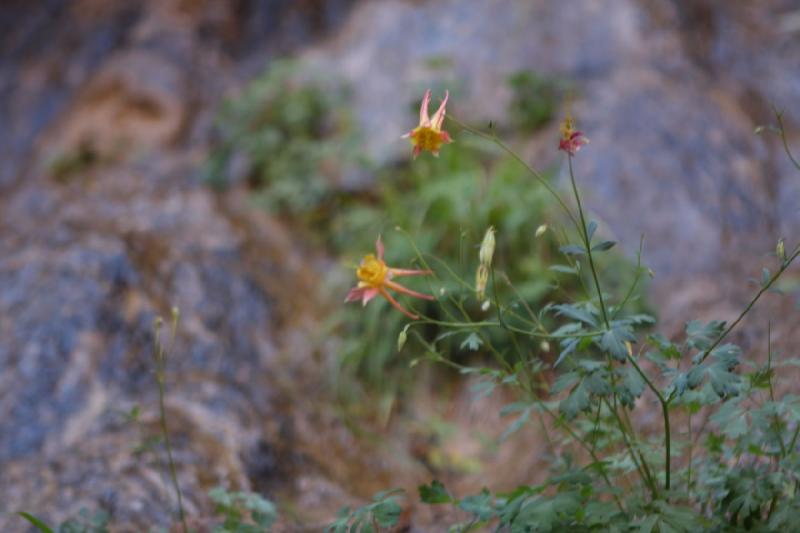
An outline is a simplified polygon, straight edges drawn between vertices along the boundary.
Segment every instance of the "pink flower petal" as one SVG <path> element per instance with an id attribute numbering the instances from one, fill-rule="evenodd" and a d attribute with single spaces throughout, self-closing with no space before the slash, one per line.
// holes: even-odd
<path id="1" fill-rule="evenodd" d="M 404 276 L 427 275 L 432 274 L 431 270 L 406 269 L 390 268 L 390 273 L 395 276 Z"/>
<path id="2" fill-rule="evenodd" d="M 377 295 L 379 294 L 379 290 L 376 288 L 368 288 L 363 290 L 362 297 L 362 306 L 366 306 L 367 303 Z"/>
<path id="3" fill-rule="evenodd" d="M 387 280 L 385 283 L 386 286 L 400 293 L 410 296 L 422 299 L 430 300 L 434 300 L 435 298 L 427 294 L 420 293 L 407 288 L 392 281 Z"/>
<path id="4" fill-rule="evenodd" d="M 445 97 L 441 103 L 438 109 L 434 115 L 431 120 L 432 126 L 435 129 L 440 130 L 443 124 L 445 117 L 446 112 L 445 108 L 449 97 L 449 91 L 445 91 Z"/>
<path id="5" fill-rule="evenodd" d="M 432 90 L 428 89 L 425 94 L 422 101 L 420 109 L 420 119 L 419 126 L 426 126 L 430 124 L 430 120 L 428 114 L 428 109 L 431 96 L 431 91 Z"/>
<path id="6" fill-rule="evenodd" d="M 418 316 L 413 314 L 401 306 L 391 295 L 391 294 L 384 289 L 379 289 L 382 296 L 386 298 L 389 303 L 399 311 L 413 320 L 420 318 Z"/>
<path id="7" fill-rule="evenodd" d="M 381 239 L 381 238 L 380 234 L 377 239 L 375 244 L 377 253 L 377 258 L 382 261 L 384 256 L 384 246 Z"/>
<path id="8" fill-rule="evenodd" d="M 362 299 L 363 297 L 364 288 L 355 287 L 350 289 L 345 299 L 345 303 L 357 301 Z"/>

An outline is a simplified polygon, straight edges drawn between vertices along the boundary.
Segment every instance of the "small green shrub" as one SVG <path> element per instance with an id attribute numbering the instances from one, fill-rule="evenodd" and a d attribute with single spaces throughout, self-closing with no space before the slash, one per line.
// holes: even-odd
<path id="1" fill-rule="evenodd" d="M 508 83 L 512 90 L 512 99 L 509 105 L 509 113 L 515 127 L 522 131 L 531 132 L 543 127 L 552 120 L 556 113 L 561 99 L 561 95 L 565 92 L 566 85 L 554 78 L 542 75 L 530 70 L 521 70 L 509 76 Z"/>
<path id="2" fill-rule="evenodd" d="M 397 525 L 402 511 L 399 501 L 403 491 L 398 489 L 378 493 L 373 498 L 372 502 L 356 509 L 342 508 L 339 512 L 336 520 L 325 529 L 326 533 L 374 533 Z"/>
<path id="3" fill-rule="evenodd" d="M 289 61 L 280 61 L 273 64 L 237 96 L 226 101 L 219 112 L 217 123 L 219 140 L 205 171 L 206 180 L 219 187 L 230 182 L 236 164 L 244 167 L 245 176 L 253 192 L 254 201 L 273 212 L 299 216 L 312 217 L 332 199 L 346 172 L 359 160 L 359 141 L 347 103 L 347 91 L 343 85 L 313 77 Z"/>
<path id="4" fill-rule="evenodd" d="M 93 513 L 84 508 L 79 511 L 78 516 L 68 519 L 60 524 L 56 529 L 52 529 L 41 519 L 27 512 L 23 512 L 17 513 L 27 521 L 41 533 L 109 533 L 110 517 L 109 513 L 103 510 L 99 510 Z"/>
<path id="5" fill-rule="evenodd" d="M 214 533 L 267 533 L 278 518 L 277 510 L 274 504 L 257 494 L 248 492 L 231 492 L 221 487 L 209 491 L 209 496 L 214 503 L 216 514 L 225 518 L 223 523 L 212 528 Z"/>

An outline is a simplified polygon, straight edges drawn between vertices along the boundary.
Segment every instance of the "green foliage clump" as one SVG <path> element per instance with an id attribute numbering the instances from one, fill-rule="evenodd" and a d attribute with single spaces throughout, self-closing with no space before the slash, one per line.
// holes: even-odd
<path id="1" fill-rule="evenodd" d="M 109 532 L 110 517 L 109 513 L 104 510 L 99 510 L 93 513 L 84 508 L 80 510 L 77 516 L 68 519 L 54 529 L 47 525 L 46 522 L 31 513 L 23 512 L 17 514 L 27 521 L 41 533 L 105 533 Z"/>
<path id="2" fill-rule="evenodd" d="M 243 167 L 255 201 L 274 212 L 308 216 L 323 208 L 333 196 L 344 175 L 359 158 L 359 142 L 347 103 L 347 91 L 343 85 L 318 78 L 310 78 L 291 61 L 280 61 L 273 64 L 259 77 L 245 87 L 241 94 L 226 101 L 220 111 L 217 122 L 219 141 L 205 172 L 208 181 L 220 186 L 229 182 L 236 166 Z"/>
<path id="3" fill-rule="evenodd" d="M 375 533 L 396 526 L 399 520 L 402 510 L 399 500 L 403 492 L 400 488 L 381 492 L 375 495 L 372 502 L 356 509 L 345 507 L 340 510 L 336 520 L 325 529 L 326 533 Z"/>
<path id="4" fill-rule="evenodd" d="M 551 121 L 557 112 L 561 97 L 565 90 L 564 84 L 553 78 L 528 70 L 524 70 L 513 73 L 507 80 L 512 91 L 512 99 L 509 105 L 509 116 L 518 129 L 529 132 L 534 131 L 544 126 Z"/>
<path id="5" fill-rule="evenodd" d="M 232 492 L 220 487 L 210 490 L 208 495 L 214 503 L 216 514 L 225 518 L 223 523 L 212 528 L 214 533 L 267 533 L 278 518 L 277 510 L 274 504 L 258 494 L 249 492 Z"/>

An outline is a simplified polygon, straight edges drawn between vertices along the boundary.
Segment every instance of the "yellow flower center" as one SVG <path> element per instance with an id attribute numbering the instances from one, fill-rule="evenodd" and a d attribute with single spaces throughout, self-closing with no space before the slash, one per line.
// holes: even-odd
<path id="1" fill-rule="evenodd" d="M 372 254 L 364 256 L 356 271 L 356 275 L 360 282 L 360 285 L 375 288 L 382 286 L 389 271 L 388 266 L 382 261 Z"/>
<path id="2" fill-rule="evenodd" d="M 431 127 L 421 126 L 413 130 L 411 136 L 412 144 L 423 150 L 434 152 L 438 151 L 441 147 L 442 143 L 442 136 L 441 132 Z"/>
<path id="3" fill-rule="evenodd" d="M 573 121 L 571 117 L 567 116 L 562 122 L 560 126 L 560 131 L 563 139 L 568 140 L 575 131 Z"/>

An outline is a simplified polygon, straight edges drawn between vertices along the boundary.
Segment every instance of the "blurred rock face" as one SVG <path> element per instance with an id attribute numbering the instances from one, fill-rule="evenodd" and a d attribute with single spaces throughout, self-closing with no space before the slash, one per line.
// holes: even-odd
<path id="1" fill-rule="evenodd" d="M 160 314 L 168 321 L 171 306 L 181 308 L 179 335 L 169 359 L 167 408 L 175 439 L 176 456 L 190 514 L 201 517 L 209 508 L 206 490 L 219 484 L 247 490 L 291 487 L 296 478 L 291 469 L 303 454 L 287 394 L 279 391 L 279 381 L 312 356 L 308 349 L 281 363 L 278 347 L 303 323 L 309 301 L 292 297 L 296 287 L 310 287 L 309 273 L 284 229 L 247 207 L 245 197 L 216 197 L 197 180 L 216 104 L 222 91 L 234 86 L 273 55 L 323 31 L 336 12 L 320 13 L 316 1 L 292 6 L 270 1 L 203 2 L 162 0 L 147 3 L 77 2 L 11 3 L 0 22 L 5 27 L 0 82 L 5 117 L 0 150 L 7 162 L 0 177 L 0 377 L 0 470 L 2 474 L 2 510 L 31 510 L 56 523 L 82 508 L 111 510 L 116 526 L 132 531 L 169 523 L 174 504 L 158 455 L 134 453 L 144 439 L 157 434 L 156 390 L 153 375 L 153 320 Z M 24 530 L 17 517 L 2 515 L 0 531 Z M 141 426 L 124 419 L 136 403 L 142 405 Z M 313 397 L 314 373 L 309 373 L 308 397 Z M 313 458 L 307 458 L 304 472 L 315 471 Z"/>
<path id="2" fill-rule="evenodd" d="M 372 152 L 385 159 L 408 147 L 396 138 L 412 125 L 407 103 L 440 74 L 424 65 L 446 56 L 460 85 L 452 88 L 452 109 L 464 119 L 501 117 L 509 97 L 505 77 L 525 67 L 577 82 L 576 116 L 592 142 L 575 161 L 591 206 L 630 251 L 647 235 L 646 259 L 666 281 L 659 285 L 667 318 L 685 317 L 687 308 L 730 309 L 721 295 L 754 270 L 757 254 L 797 228 L 798 179 L 775 146 L 752 137 L 753 124 L 769 122 L 768 102 L 784 107 L 797 127 L 800 92 L 798 11 L 792 2 L 637 2 L 633 0 L 595 0 L 568 7 L 554 1 L 364 2 L 345 20 L 347 1 L 321 2 L 162 0 L 142 3 L 52 0 L 40 3 L 8 2 L 0 14 L 0 103 L 4 128 L 0 135 L 0 413 L 0 463 L 3 510 L 30 509 L 56 521 L 84 507 L 112 509 L 117 523 L 135 530 L 168 520 L 170 491 L 153 456 L 133 454 L 142 430 L 121 415 L 141 402 L 144 430 L 152 434 L 157 423 L 151 358 L 153 319 L 176 305 L 182 310 L 180 335 L 168 365 L 168 408 L 173 427 L 181 480 L 192 515 L 208 511 L 204 491 L 217 484 L 268 491 L 292 487 L 325 515 L 345 501 L 366 470 L 377 488 L 389 486 L 421 466 L 404 464 L 402 473 L 361 450 L 335 421 L 321 417 L 309 420 L 318 381 L 310 348 L 296 341 L 308 337 L 314 317 L 301 293 L 314 287 L 301 250 L 278 224 L 247 209 L 245 198 L 214 195 L 196 181 L 220 93 L 258 71 L 268 58 L 309 41 L 334 23 L 341 23 L 333 37 L 308 52 L 309 58 L 350 78 Z M 529 156 L 542 167 L 556 161 L 553 129 L 533 138 Z M 14 531 L 20 522 L 2 517 L 0 531 Z"/>

